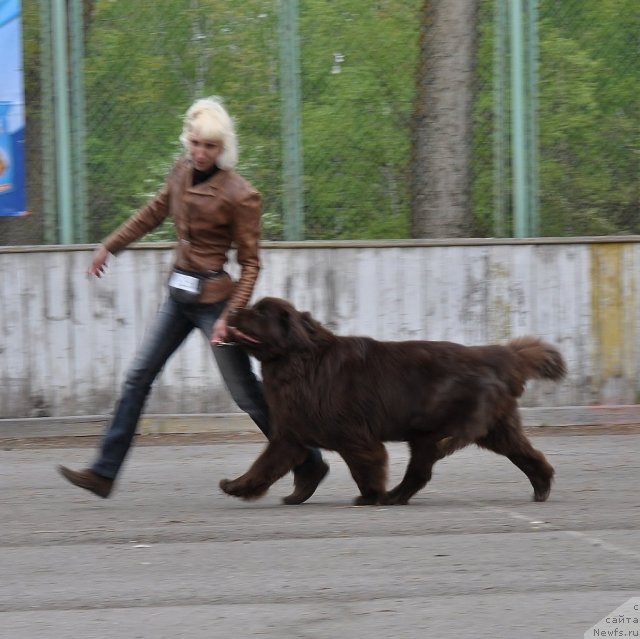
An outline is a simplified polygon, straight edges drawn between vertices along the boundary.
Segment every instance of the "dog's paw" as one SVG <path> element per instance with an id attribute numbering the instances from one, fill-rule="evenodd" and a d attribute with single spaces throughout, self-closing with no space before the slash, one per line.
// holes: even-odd
<path id="1" fill-rule="evenodd" d="M 236 496 L 240 496 L 237 492 L 237 488 L 233 480 L 223 479 L 219 482 L 219 486 L 222 491 L 229 495 Z"/>
<path id="2" fill-rule="evenodd" d="M 246 483 L 241 481 L 237 479 L 235 480 L 223 479 L 219 482 L 219 486 L 222 491 L 229 495 L 244 498 L 246 498 L 249 493 Z"/>
<path id="3" fill-rule="evenodd" d="M 543 502 L 547 500 L 550 494 L 552 484 L 551 479 L 543 479 L 541 478 L 532 482 L 534 490 L 533 500 L 537 502 Z"/>
<path id="4" fill-rule="evenodd" d="M 386 505 L 407 505 L 410 498 L 398 491 L 394 489 L 387 493 L 384 497 L 384 501 L 380 502 Z"/>
<path id="5" fill-rule="evenodd" d="M 549 487 L 540 489 L 536 489 L 534 493 L 533 500 L 537 502 L 543 502 L 547 500 L 550 494 L 550 485 Z"/>
<path id="6" fill-rule="evenodd" d="M 360 495 L 354 499 L 353 504 L 355 506 L 365 506 L 376 505 L 380 503 L 379 497 L 375 496 L 366 496 Z"/>
<path id="7" fill-rule="evenodd" d="M 219 486 L 223 492 L 229 495 L 237 497 L 247 501 L 252 501 L 260 498 L 267 492 L 268 486 L 261 485 L 259 486 L 251 486 L 246 482 L 237 479 L 233 480 L 224 479 L 219 482 Z"/>

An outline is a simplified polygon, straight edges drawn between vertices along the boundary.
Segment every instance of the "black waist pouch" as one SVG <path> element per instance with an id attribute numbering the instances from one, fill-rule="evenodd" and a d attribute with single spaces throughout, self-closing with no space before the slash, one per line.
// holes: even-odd
<path id="1" fill-rule="evenodd" d="M 212 279 L 221 275 L 224 271 L 209 271 L 204 273 L 185 270 L 174 266 L 168 282 L 169 292 L 171 297 L 176 301 L 183 303 L 196 303 L 203 287 L 204 281 L 208 279 Z"/>

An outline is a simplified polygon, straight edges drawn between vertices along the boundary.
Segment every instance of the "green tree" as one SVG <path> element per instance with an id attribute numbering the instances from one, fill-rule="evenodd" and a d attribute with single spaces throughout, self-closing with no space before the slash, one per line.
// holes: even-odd
<path id="1" fill-rule="evenodd" d="M 640 232 L 640 75 L 638 71 L 637 35 L 640 30 L 640 12 L 633 0 L 587 0 L 583 2 L 541 2 L 539 27 L 540 51 L 538 112 L 539 144 L 539 194 L 541 235 L 548 236 L 602 235 Z M 485 0 L 480 20 L 480 42 L 478 60 L 479 92 L 474 105 L 473 204 L 478 235 L 493 235 L 493 219 L 492 108 L 493 0 Z"/>
<path id="2" fill-rule="evenodd" d="M 471 204 L 472 127 L 476 64 L 478 0 L 424 0 L 420 23 L 421 30 L 413 137 L 414 150 L 411 185 L 412 189 L 412 236 L 417 237 L 464 237 L 469 235 L 472 224 Z"/>
<path id="3" fill-rule="evenodd" d="M 245 1 L 240 8 L 233 3 L 192 0 L 162 0 L 153 4 L 113 2 L 97 0 L 87 46 L 86 81 L 90 128 L 88 146 L 94 237 L 98 239 L 145 201 L 156 191 L 168 169 L 181 150 L 178 140 L 182 115 L 194 98 L 214 94 L 221 95 L 237 121 L 241 143 L 241 171 L 257 184 L 278 184 L 278 135 L 271 123 L 277 122 L 278 92 L 273 65 L 275 43 L 263 35 L 273 30 L 274 15 L 263 11 L 265 2 Z M 274 191 L 265 189 L 265 211 L 273 208 Z M 153 233 L 148 239 L 173 237 L 169 229 Z"/>
<path id="4" fill-rule="evenodd" d="M 264 195 L 264 237 L 282 239 L 282 209 L 280 113 L 276 0 L 246 0 L 242 3 L 213 0 L 159 0 L 154 3 L 86 0 L 85 100 L 87 108 L 91 240 L 98 240 L 155 193 L 181 147 L 177 139 L 184 110 L 196 96 L 221 94 L 237 122 L 240 142 L 240 170 Z M 306 235 L 309 239 L 409 237 L 413 210 L 421 196 L 435 202 L 428 190 L 434 186 L 431 156 L 437 153 L 432 140 L 417 140 L 414 104 L 433 110 L 433 87 L 425 82 L 425 68 L 444 52 L 428 26 L 426 7 L 453 5 L 454 0 L 379 0 L 375 2 L 307 0 L 300 5 L 302 109 Z M 640 80 L 637 43 L 640 22 L 637 0 L 539 0 L 540 71 L 539 94 L 540 219 L 543 235 L 577 235 L 611 233 L 640 233 Z M 464 95 L 473 97 L 472 127 L 445 137 L 465 157 L 472 180 L 471 219 L 464 233 L 478 236 L 493 235 L 493 0 L 478 0 L 476 64 L 471 93 L 465 84 Z M 29 206 L 37 212 L 44 193 L 40 177 L 53 164 L 52 149 L 42 145 L 40 85 L 40 30 L 49 26 L 40 23 L 37 0 L 24 0 Z M 3 242 L 42 241 L 42 217 L 37 215 L 3 234 Z M 452 79 L 445 75 L 441 95 L 460 96 Z M 147 239 L 172 239 L 172 229 L 163 227 Z M 451 211 L 439 204 L 432 218 Z M 427 189 L 415 189 L 417 177 Z"/>
<path id="5" fill-rule="evenodd" d="M 91 127 L 88 152 L 96 240 L 148 198 L 157 188 L 173 158 L 180 150 L 176 141 L 182 111 L 197 95 L 216 94 L 224 97 L 238 124 L 241 149 L 239 170 L 260 189 L 264 197 L 264 237 L 282 239 L 282 204 L 277 21 L 274 2 L 227 3 L 210 0 L 163 0 L 151 6 L 98 0 L 95 5 L 87 49 L 86 80 Z M 303 132 L 307 237 L 399 237 L 407 235 L 409 208 L 407 178 L 409 151 L 409 125 L 415 61 L 416 1 L 390 0 L 370 4 L 363 10 L 362 2 L 354 0 L 342 3 L 304 2 L 301 10 L 303 101 Z M 170 230 L 153 233 L 148 239 L 170 237 Z M 342 62 L 334 64 L 334 53 L 342 55 Z"/>
<path id="6" fill-rule="evenodd" d="M 408 184 L 410 152 L 410 130 L 418 31 L 418 1 L 390 0 L 371 3 L 350 0 L 338 3 L 301 2 L 303 126 L 304 166 L 307 177 L 305 188 L 307 238 L 370 238 L 403 237 L 408 236 L 410 208 Z"/>

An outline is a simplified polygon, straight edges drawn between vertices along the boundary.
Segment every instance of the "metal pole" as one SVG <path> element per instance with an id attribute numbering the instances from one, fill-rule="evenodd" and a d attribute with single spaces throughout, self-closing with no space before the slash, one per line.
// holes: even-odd
<path id="1" fill-rule="evenodd" d="M 528 167 L 529 186 L 528 190 L 529 204 L 529 231 L 531 236 L 539 236 L 540 232 L 538 197 L 538 178 L 539 174 L 537 108 L 538 82 L 538 0 L 528 0 L 528 9 L 527 13 L 528 25 L 528 52 L 527 59 L 528 81 L 528 148 L 529 152 Z"/>
<path id="2" fill-rule="evenodd" d="M 52 23 L 53 45 L 55 129 L 56 136 L 55 147 L 57 182 L 57 202 L 59 225 L 59 242 L 63 244 L 73 244 L 73 218 L 71 175 L 71 157 L 70 138 L 68 68 L 67 47 L 67 13 L 65 0 L 52 0 Z"/>
<path id="3" fill-rule="evenodd" d="M 506 236 L 506 206 L 507 180 L 506 170 L 507 144 L 507 117 L 506 113 L 507 89 L 505 66 L 506 62 L 507 16 L 507 0 L 495 0 L 494 25 L 494 62 L 493 66 L 494 120 L 494 202 L 493 210 L 494 218 L 494 236 L 501 237 Z"/>
<path id="4" fill-rule="evenodd" d="M 279 0 L 279 26 L 281 97 L 281 126 L 283 145 L 283 200 L 284 234 L 285 240 L 299 240 L 304 238 L 304 199 L 302 182 L 303 170 L 301 135 L 301 107 L 299 46 L 297 26 L 298 18 L 298 0 Z"/>
<path id="5" fill-rule="evenodd" d="M 53 86 L 51 16 L 51 5 L 50 0 L 40 0 L 40 25 L 41 47 L 40 56 L 41 102 L 40 107 L 41 119 L 40 123 L 42 148 L 41 152 L 42 178 L 42 211 L 44 227 L 44 239 L 47 244 L 55 244 L 57 240 L 57 219 L 55 207 L 56 179 L 53 168 L 55 164 L 54 153 L 54 131 L 55 125 L 53 119 Z"/>
<path id="6" fill-rule="evenodd" d="M 526 141 L 524 79 L 522 9 L 522 0 L 510 0 L 511 62 L 511 104 L 512 126 L 512 163 L 513 185 L 514 236 L 519 238 L 527 236 L 529 232 L 528 213 L 526 150 Z"/>
<path id="7" fill-rule="evenodd" d="M 71 78 L 71 111 L 72 115 L 71 130 L 73 145 L 72 157 L 73 161 L 73 196 L 75 228 L 75 241 L 81 243 L 88 243 L 87 222 L 88 211 L 87 207 L 85 147 L 85 109 L 83 76 L 84 44 L 83 21 L 83 0 L 69 0 L 69 18 L 71 42 L 70 50 L 71 54 L 70 74 Z"/>

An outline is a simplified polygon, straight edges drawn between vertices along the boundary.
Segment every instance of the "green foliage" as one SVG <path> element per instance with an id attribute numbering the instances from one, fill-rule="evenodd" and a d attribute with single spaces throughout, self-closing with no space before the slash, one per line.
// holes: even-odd
<path id="1" fill-rule="evenodd" d="M 264 35 L 273 32 L 276 17 L 264 8 L 272 3 L 246 1 L 241 4 L 227 2 L 168 0 L 152 3 L 130 3 L 101 0 L 96 3 L 87 45 L 86 86 L 89 121 L 88 152 L 95 239 L 101 237 L 143 203 L 159 188 L 168 169 L 182 150 L 178 141 L 183 113 L 195 98 L 214 94 L 222 96 L 238 125 L 241 149 L 240 171 L 264 192 L 267 221 L 276 197 L 269 185 L 279 184 L 279 138 L 274 123 L 278 122 L 278 91 L 273 62 L 277 41 Z M 163 228 L 148 236 L 149 240 L 172 238 L 172 228 Z"/>
<path id="2" fill-rule="evenodd" d="M 541 236 L 603 235 L 640 232 L 640 81 L 637 40 L 640 29 L 640 15 L 635 0 L 593 0 L 560 3 L 548 1 L 540 2 L 539 41 L 540 54 L 538 112 L 539 144 L 539 199 Z M 493 32 L 493 0 L 488 0 L 484 5 L 481 21 L 478 64 L 481 81 L 475 109 L 474 165 L 475 173 L 473 196 L 475 219 L 482 234 L 492 235 L 493 196 L 492 131 L 493 88 L 491 84 Z M 509 200 L 510 192 L 502 195 Z"/>
<path id="3" fill-rule="evenodd" d="M 410 151 L 410 117 L 414 93 L 413 77 L 417 61 L 418 3 L 399 0 L 369 3 L 352 0 L 338 3 L 304 2 L 299 29 L 304 35 L 302 47 L 304 162 L 308 178 L 305 186 L 307 238 L 366 238 L 407 237 L 409 228 L 408 174 Z"/>
<path id="4" fill-rule="evenodd" d="M 195 97 L 220 94 L 237 122 L 240 145 L 239 171 L 259 188 L 264 198 L 264 238 L 283 238 L 282 154 L 277 0 L 158 0 L 154 3 L 119 0 L 86 1 L 91 10 L 86 33 L 85 86 L 91 241 L 100 239 L 155 193 L 181 149 L 178 140 L 182 114 Z M 409 236 L 409 174 L 411 158 L 411 118 L 415 93 L 420 8 L 425 0 L 307 0 L 299 3 L 302 94 L 302 128 L 306 238 L 397 238 Z M 640 14 L 635 0 L 539 0 L 540 59 L 538 108 L 540 221 L 542 235 L 640 233 L 640 84 L 638 41 Z M 474 117 L 472 201 L 475 236 L 494 236 L 494 176 L 493 11 L 495 0 L 483 0 L 478 25 L 478 52 Z M 40 138 L 40 28 L 37 0 L 23 0 L 25 83 L 31 164 L 30 202 L 51 194 L 34 194 L 40 183 L 35 161 L 48 162 L 52 149 L 33 150 Z M 147 239 L 173 238 L 169 224 L 148 235 Z M 500 195 L 508 205 L 511 195 L 508 188 Z"/>
<path id="5" fill-rule="evenodd" d="M 86 69 L 87 104 L 91 115 L 88 151 L 94 236 L 98 239 L 145 201 L 157 189 L 173 157 L 181 151 L 177 143 L 181 114 L 196 96 L 221 94 L 237 123 L 241 149 L 239 169 L 264 195 L 264 237 L 281 240 L 283 227 L 281 171 L 280 106 L 276 2 L 246 1 L 242 3 L 170 0 L 150 4 L 97 1 L 88 38 Z M 407 181 L 410 133 L 409 125 L 416 51 L 417 1 L 398 0 L 370 3 L 354 1 L 338 3 L 310 2 L 301 3 L 300 30 L 304 106 L 302 110 L 306 231 L 307 238 L 407 236 L 409 211 Z M 339 73 L 332 73 L 334 52 L 345 56 Z M 163 227 L 146 239 L 171 238 L 171 229 Z"/>

